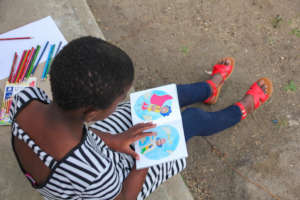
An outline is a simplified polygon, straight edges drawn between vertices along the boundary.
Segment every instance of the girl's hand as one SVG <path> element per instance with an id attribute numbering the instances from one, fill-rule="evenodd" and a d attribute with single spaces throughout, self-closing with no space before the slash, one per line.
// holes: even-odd
<path id="1" fill-rule="evenodd" d="M 154 132 L 143 132 L 146 130 L 156 127 L 156 125 L 152 123 L 139 123 L 129 129 L 121 134 L 111 135 L 113 134 L 101 134 L 100 135 L 98 131 L 95 131 L 96 134 L 100 136 L 109 147 L 115 151 L 124 153 L 128 154 L 132 156 L 137 160 L 139 160 L 139 156 L 135 151 L 131 149 L 130 145 L 138 140 L 139 140 L 147 136 L 152 136 L 157 134 Z"/>

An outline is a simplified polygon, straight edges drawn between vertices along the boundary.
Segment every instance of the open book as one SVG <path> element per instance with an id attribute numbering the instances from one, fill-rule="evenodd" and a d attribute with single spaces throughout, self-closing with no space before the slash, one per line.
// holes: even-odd
<path id="1" fill-rule="evenodd" d="M 136 167 L 138 169 L 144 168 L 165 162 L 182 158 L 187 157 L 187 151 L 183 128 L 180 108 L 178 98 L 176 84 L 171 84 L 155 88 L 137 92 L 130 94 L 131 110 L 133 125 L 145 122 L 152 122 L 157 125 L 155 128 L 149 130 L 157 133 L 157 135 L 143 138 L 135 143 L 135 150 L 140 156 L 140 160 L 137 160 Z"/>

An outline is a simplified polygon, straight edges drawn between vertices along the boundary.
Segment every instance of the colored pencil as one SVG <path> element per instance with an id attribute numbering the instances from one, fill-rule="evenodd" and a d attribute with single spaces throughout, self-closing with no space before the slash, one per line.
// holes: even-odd
<path id="1" fill-rule="evenodd" d="M 6 100 L 4 100 L 3 103 L 4 112 L 5 114 L 6 104 Z"/>
<path id="2" fill-rule="evenodd" d="M 48 74 L 54 58 L 54 55 L 52 58 L 52 54 L 48 65 L 47 68 L 46 74 L 44 78 L 47 79 L 48 78 Z M 54 43 L 53 52 L 54 54 L 55 45 Z"/>
<path id="3" fill-rule="evenodd" d="M 49 43 L 49 42 L 48 40 L 44 47 L 39 58 L 38 59 L 32 71 L 32 75 L 33 75 L 42 57 Z"/>
<path id="4" fill-rule="evenodd" d="M 19 64 L 14 75 L 13 80 L 12 78 L 12 83 L 15 83 L 17 76 L 18 73 L 22 63 L 24 59 L 25 53 L 26 55 L 26 50 L 24 50 L 21 58 L 19 62 Z"/>
<path id="5" fill-rule="evenodd" d="M 42 76 L 42 79 L 45 79 L 48 71 L 48 68 L 50 64 L 52 57 L 53 52 L 55 47 L 55 44 L 51 45 L 47 60 L 46 62 Z"/>
<path id="6" fill-rule="evenodd" d="M 0 41 L 11 40 L 19 40 L 28 39 L 32 39 L 32 37 L 17 37 L 13 38 L 0 38 Z"/>
<path id="7" fill-rule="evenodd" d="M 22 74 L 24 70 L 24 68 L 27 62 L 28 56 L 29 55 L 31 50 L 28 50 L 25 55 L 24 60 L 20 69 L 18 73 L 18 75 L 16 81 L 17 82 L 19 82 Z"/>
<path id="8" fill-rule="evenodd" d="M 9 83 L 11 83 L 13 77 L 15 65 L 16 65 L 17 58 L 18 56 L 17 52 L 15 52 L 13 61 L 10 74 L 8 80 Z"/>
<path id="9" fill-rule="evenodd" d="M 7 114 L 9 110 L 9 102 L 10 104 L 9 100 L 7 100 L 6 111 Z"/>
<path id="10" fill-rule="evenodd" d="M 9 111 L 9 106 L 10 102 L 11 101 L 7 100 L 7 104 L 6 113 L 10 112 Z"/>
<path id="11" fill-rule="evenodd" d="M 10 108 L 12 103 L 12 99 L 8 99 L 7 101 L 6 99 L 6 113 L 9 113 Z"/>
<path id="12" fill-rule="evenodd" d="M 34 56 L 31 63 L 30 68 L 27 74 L 26 78 L 29 78 L 30 74 L 31 75 L 34 65 L 35 61 L 40 50 L 40 45 L 37 45 L 34 55 Z"/>
<path id="13" fill-rule="evenodd" d="M 5 115 L 6 113 L 6 100 L 4 100 L 4 104 L 3 109 Z"/>
<path id="14" fill-rule="evenodd" d="M 33 61 L 33 59 L 36 53 L 36 48 L 32 47 L 33 50 L 31 58 L 28 64 L 28 66 L 24 75 L 24 78 L 27 78 L 29 71 Z"/>
<path id="15" fill-rule="evenodd" d="M 29 53 L 28 58 L 26 64 L 24 68 L 24 70 L 21 76 L 20 81 L 23 81 L 25 76 L 26 76 L 28 70 L 32 57 L 35 50 L 33 46 L 30 51 L 30 55 Z"/>
<path id="16" fill-rule="evenodd" d="M 55 56 L 57 55 L 61 47 L 62 43 L 62 41 L 60 41 L 56 51 Z"/>
<path id="17" fill-rule="evenodd" d="M 5 115 L 7 112 L 8 102 L 9 101 L 5 100 Z"/>
<path id="18" fill-rule="evenodd" d="M 8 114 L 13 101 L 12 97 L 10 100 L 8 111 Z"/>
<path id="19" fill-rule="evenodd" d="M 5 105 L 5 115 L 7 113 L 8 101 L 8 100 L 3 101 L 5 102 L 4 107 Z"/>
<path id="20" fill-rule="evenodd" d="M 9 102 L 7 99 L 5 102 L 5 106 L 6 112 L 4 113 L 7 113 L 7 110 Z"/>
<path id="21" fill-rule="evenodd" d="M 28 53 L 28 52 L 26 49 L 23 57 L 21 61 L 20 59 L 20 64 L 18 70 L 17 69 L 16 73 L 14 80 L 14 83 L 16 83 L 21 70 L 23 65 L 25 61 L 26 56 Z"/>

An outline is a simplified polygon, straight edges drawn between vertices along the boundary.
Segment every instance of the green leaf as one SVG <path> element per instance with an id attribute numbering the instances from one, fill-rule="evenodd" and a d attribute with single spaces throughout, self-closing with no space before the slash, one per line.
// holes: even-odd
<path id="1" fill-rule="evenodd" d="M 293 29 L 292 29 L 291 33 L 297 36 L 298 37 L 300 37 L 300 29 L 295 28 Z"/>
<path id="2" fill-rule="evenodd" d="M 290 81 L 286 87 L 285 88 L 286 91 L 293 91 L 293 92 L 297 90 L 295 89 L 297 89 L 295 84 L 294 81 Z"/>
<path id="3" fill-rule="evenodd" d="M 182 47 L 181 51 L 185 54 L 187 54 L 189 51 L 188 47 L 184 46 L 185 47 Z"/>

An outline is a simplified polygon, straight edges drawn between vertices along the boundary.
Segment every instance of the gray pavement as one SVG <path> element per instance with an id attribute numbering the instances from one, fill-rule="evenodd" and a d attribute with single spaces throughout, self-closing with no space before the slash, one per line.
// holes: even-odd
<path id="1" fill-rule="evenodd" d="M 85 0 L 60 0 L 42 1 L 28 0 L 24 1 L 12 0 L 0 0 L 0 21 L 1 19 L 0 34 L 47 16 L 52 16 L 58 26 L 68 41 L 81 36 L 89 35 L 104 38 L 103 34 L 96 22 Z M 0 200 L 12 200 L 27 199 L 33 200 L 41 199 L 39 193 L 32 189 L 27 181 L 22 174 L 18 167 L 10 146 L 10 128 L 1 126 L 0 129 L 0 161 L 1 165 L 0 172 Z M 152 200 L 156 200 L 160 199 L 171 200 L 193 200 L 192 196 L 179 174 L 165 183 L 147 199 Z M 49 95 L 50 92 L 49 87 L 49 83 L 40 81 L 39 86 L 46 90 Z M 0 98 L 2 99 L 4 85 L 6 80 L 2 80 L 0 83 Z"/>

